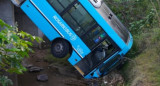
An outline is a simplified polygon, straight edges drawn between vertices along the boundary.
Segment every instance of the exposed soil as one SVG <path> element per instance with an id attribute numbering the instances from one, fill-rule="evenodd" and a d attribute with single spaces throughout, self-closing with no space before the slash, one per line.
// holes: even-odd
<path id="1" fill-rule="evenodd" d="M 42 50 L 34 49 L 35 53 L 31 54 L 30 53 L 30 58 L 24 60 L 23 64 L 27 67 L 28 66 L 35 66 L 43 68 L 43 70 L 39 72 L 28 72 L 28 71 L 23 74 L 18 76 L 18 85 L 21 86 L 89 86 L 99 86 L 99 81 L 100 83 L 101 79 L 85 80 L 70 64 L 70 66 L 66 66 L 59 64 L 55 63 L 49 64 L 48 62 L 44 61 L 44 59 L 48 53 L 47 50 L 47 49 Z M 46 82 L 41 82 L 37 81 L 37 75 L 39 75 L 40 74 L 47 74 L 48 76 L 48 81 Z"/>

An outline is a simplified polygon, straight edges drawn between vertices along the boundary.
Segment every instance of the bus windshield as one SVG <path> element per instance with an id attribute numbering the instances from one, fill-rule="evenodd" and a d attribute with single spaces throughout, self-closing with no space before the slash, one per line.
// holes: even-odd
<path id="1" fill-rule="evenodd" d="M 100 14 L 106 21 L 114 30 L 123 40 L 125 43 L 128 43 L 130 36 L 129 37 L 129 32 L 126 28 L 119 20 L 114 14 L 108 7 L 105 2 L 104 0 L 101 5 L 101 7 L 95 9 L 100 13 Z"/>

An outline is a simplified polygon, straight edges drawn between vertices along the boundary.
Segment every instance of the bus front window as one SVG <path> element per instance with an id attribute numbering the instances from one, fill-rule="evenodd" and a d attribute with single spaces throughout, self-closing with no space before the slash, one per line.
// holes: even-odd
<path id="1" fill-rule="evenodd" d="M 108 7 L 105 2 L 106 1 L 103 1 L 101 7 L 99 8 L 95 8 L 103 18 L 104 20 L 105 18 L 105 20 L 112 28 L 121 38 L 122 40 L 123 38 L 123 40 L 127 45 L 130 35 L 129 37 L 129 32 L 126 28 L 119 20 L 114 14 Z"/>

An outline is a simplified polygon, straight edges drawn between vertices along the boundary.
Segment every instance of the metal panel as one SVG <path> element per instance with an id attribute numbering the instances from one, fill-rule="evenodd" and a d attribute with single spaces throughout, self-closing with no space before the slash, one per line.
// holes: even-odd
<path id="1" fill-rule="evenodd" d="M 37 10 L 29 1 L 30 0 L 27 0 L 21 7 L 21 8 L 27 15 L 37 26 L 48 38 L 50 41 L 51 41 L 56 38 L 61 36 L 53 29 L 53 28 L 48 22 Z"/>

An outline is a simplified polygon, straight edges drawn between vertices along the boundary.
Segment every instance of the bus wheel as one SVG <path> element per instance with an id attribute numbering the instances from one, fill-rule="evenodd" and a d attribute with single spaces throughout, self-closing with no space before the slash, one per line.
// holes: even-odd
<path id="1" fill-rule="evenodd" d="M 54 57 L 61 58 L 65 57 L 69 52 L 70 51 L 69 47 L 70 49 L 69 44 L 66 40 L 58 40 L 60 39 L 53 41 L 51 47 L 51 53 L 52 53 Z"/>

